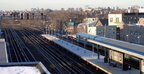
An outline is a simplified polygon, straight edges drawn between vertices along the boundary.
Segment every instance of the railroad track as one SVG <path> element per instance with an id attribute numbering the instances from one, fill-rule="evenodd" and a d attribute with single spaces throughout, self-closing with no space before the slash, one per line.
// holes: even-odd
<path id="1" fill-rule="evenodd" d="M 10 57 L 8 58 L 12 61 L 10 62 L 23 61 L 33 61 L 31 60 L 37 61 L 41 61 L 46 67 L 49 71 L 53 73 L 68 74 L 90 74 L 105 74 L 105 73 L 98 70 L 96 72 L 96 68 L 91 66 L 92 65 L 87 64 L 87 62 L 86 62 L 79 58 L 80 57 L 74 58 L 77 57 L 73 55 L 69 55 L 72 53 L 66 51 L 66 50 L 59 46 L 58 46 L 52 42 L 47 40 L 39 35 L 40 32 L 35 31 L 29 28 L 22 27 L 24 28 L 19 27 L 15 27 L 11 29 L 5 29 L 5 37 L 7 41 L 8 42 L 12 42 L 8 44 L 8 52 Z M 13 55 L 14 57 L 15 55 L 16 59 L 11 59 Z M 11 34 L 14 37 L 10 37 Z M 14 44 L 13 42 L 12 40 L 14 40 Z M 10 48 L 12 47 L 13 49 Z M 16 54 L 11 54 L 14 53 Z M 29 53 L 28 55 L 26 54 Z M 21 59 L 19 58 L 22 57 Z M 23 45 L 25 46 L 22 46 Z"/>
<path id="2" fill-rule="evenodd" d="M 56 59 L 55 61 L 60 64 L 60 65 L 63 66 L 64 69 L 64 71 L 63 71 L 64 72 L 64 71 L 67 71 L 68 73 L 82 73 L 85 74 L 85 73 L 90 73 L 93 74 L 93 72 L 86 70 L 87 68 L 85 68 L 85 70 L 81 70 L 81 69 L 84 69 L 79 67 L 76 63 L 78 62 L 73 60 L 73 59 L 70 59 L 70 57 L 67 57 L 68 55 L 63 55 L 63 53 L 60 51 L 61 50 L 54 47 L 46 41 L 44 40 L 40 36 L 33 36 L 33 37 L 31 37 L 31 40 L 36 42 L 35 44 L 38 44 L 38 43 L 42 45 L 40 45 L 43 49 L 41 49 L 41 52 L 42 50 L 45 51 L 43 52 L 44 55 L 44 52 L 47 53 L 45 55 L 51 56 L 52 57 L 52 59 Z M 27 34 L 26 35 L 28 35 L 28 32 L 31 35 L 34 32 L 28 31 L 25 29 L 27 31 Z M 70 61 L 66 60 L 69 59 Z M 43 50 L 44 48 L 45 50 Z M 63 56 L 65 56 L 64 58 Z M 60 69 L 61 69 L 61 66 Z M 88 72 L 85 71 L 88 71 Z M 50 49 L 48 50 L 48 49 Z M 48 54 L 48 53 L 50 53 Z M 73 62 L 71 63 L 71 62 Z M 75 63 L 73 64 L 73 63 Z M 34 42 L 33 42 L 34 43 Z M 38 46 L 38 45 L 37 46 Z M 49 55 L 50 54 L 50 55 Z M 51 55 L 52 55 L 52 56 Z M 58 66 L 57 66 L 58 67 Z M 62 70 L 61 70 L 62 71 Z"/>
<path id="3" fill-rule="evenodd" d="M 4 33 L 5 35 L 6 41 L 8 45 L 7 45 L 9 58 L 9 62 L 23 62 L 36 61 L 34 57 L 27 47 L 25 45 L 18 35 L 17 34 L 12 28 L 7 28 L 9 29 L 5 29 Z"/>

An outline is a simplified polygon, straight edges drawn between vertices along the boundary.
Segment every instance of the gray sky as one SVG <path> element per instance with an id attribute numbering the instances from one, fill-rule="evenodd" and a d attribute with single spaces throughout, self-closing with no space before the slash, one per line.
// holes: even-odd
<path id="1" fill-rule="evenodd" d="M 121 8 L 125 8 L 129 7 L 133 5 L 135 5 L 144 6 L 143 4 L 144 2 L 144 0 L 1 0 L 0 3 L 0 10 L 23 10 L 28 9 L 28 10 L 32 8 L 43 8 L 58 9 L 64 8 L 66 9 L 70 7 L 78 8 L 80 7 L 84 8 L 87 5 L 91 5 L 89 6 L 93 8 L 98 7 L 114 7 L 119 6 Z"/>

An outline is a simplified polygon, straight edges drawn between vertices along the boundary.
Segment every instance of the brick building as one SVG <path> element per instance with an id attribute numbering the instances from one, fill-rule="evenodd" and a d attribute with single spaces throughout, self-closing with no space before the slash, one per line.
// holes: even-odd
<path id="1" fill-rule="evenodd" d="M 76 22 L 68 22 L 66 26 L 67 26 L 66 31 L 71 34 L 76 34 L 77 33 L 77 29 L 78 23 Z"/>
<path id="2" fill-rule="evenodd" d="M 140 25 L 121 25 L 120 36 L 120 40 L 126 41 L 131 43 L 140 44 L 144 45 L 144 26 Z"/>
<path id="3" fill-rule="evenodd" d="M 120 36 L 120 40 L 126 41 L 132 43 L 140 44 L 144 45 L 144 40 L 143 42 L 144 38 L 143 36 L 144 32 L 144 25 L 143 27 L 144 23 L 144 13 L 123 13 L 121 14 L 109 14 L 108 16 L 109 20 L 108 18 L 109 25 L 114 25 L 118 27 L 119 27 L 119 31 L 120 35 L 119 38 Z"/>

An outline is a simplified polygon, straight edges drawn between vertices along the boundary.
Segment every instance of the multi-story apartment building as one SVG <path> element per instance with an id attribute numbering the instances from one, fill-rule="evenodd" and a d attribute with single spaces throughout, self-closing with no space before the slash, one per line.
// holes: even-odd
<path id="1" fill-rule="evenodd" d="M 144 35 L 143 37 L 144 33 L 144 25 L 143 27 L 144 23 L 144 19 L 143 16 L 144 18 L 144 13 L 125 13 L 121 14 L 110 14 L 108 15 L 109 21 L 108 19 L 109 26 L 114 25 L 115 25 L 120 28 L 120 40 L 121 40 L 133 43 L 140 44 L 144 45 Z"/>
<path id="2" fill-rule="evenodd" d="M 77 28 L 77 32 L 80 32 L 87 33 L 87 29 L 89 24 L 95 24 L 97 22 L 95 21 L 86 21 L 86 22 L 78 24 Z"/>
<path id="3" fill-rule="evenodd" d="M 117 25 L 119 27 L 121 25 L 127 24 L 131 24 L 138 23 L 139 19 L 139 18 L 143 18 L 144 17 L 144 13 L 124 13 L 120 14 L 109 14 L 108 17 L 108 21 L 109 23 L 107 24 L 112 25 Z"/>
<path id="4" fill-rule="evenodd" d="M 144 26 L 140 25 L 121 25 L 120 36 L 120 40 L 126 41 L 131 43 L 140 44 L 144 45 Z"/>
<path id="5" fill-rule="evenodd" d="M 76 31 L 81 32 L 88 33 L 87 30 L 89 26 L 93 26 L 93 27 L 97 26 L 101 26 L 108 25 L 108 19 L 104 19 L 92 18 L 85 18 L 83 23 L 78 24 L 78 28 L 77 26 L 78 30 Z"/>
<path id="6" fill-rule="evenodd" d="M 93 27 L 88 27 L 87 33 L 89 34 L 102 36 L 105 37 L 116 39 L 116 26 L 97 26 Z"/>
<path id="7" fill-rule="evenodd" d="M 108 26 L 108 19 L 98 19 L 96 20 L 91 21 L 93 20 L 91 20 L 84 23 L 79 24 L 77 28 L 78 28 L 78 32 L 82 32 L 94 35 L 97 35 L 106 37 L 116 39 L 117 38 L 116 35 L 116 29 L 117 31 L 116 26 Z"/>

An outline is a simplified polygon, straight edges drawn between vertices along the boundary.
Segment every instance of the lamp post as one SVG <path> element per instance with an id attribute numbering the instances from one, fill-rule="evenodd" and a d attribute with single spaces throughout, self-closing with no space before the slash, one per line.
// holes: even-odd
<path id="1" fill-rule="evenodd" d="M 96 46 L 97 50 L 97 55 L 98 57 L 96 58 L 100 59 L 99 47 L 98 45 Z"/>
<path id="2" fill-rule="evenodd" d="M 138 39 L 138 44 L 140 44 L 140 40 L 139 40 L 141 36 L 141 35 L 137 37 Z"/>
<path id="3" fill-rule="evenodd" d="M 128 35 L 129 37 L 128 33 L 126 36 L 127 38 L 127 42 L 129 42 L 128 39 Z"/>
<path id="4" fill-rule="evenodd" d="M 55 35 L 55 28 L 54 30 L 54 37 Z"/>
<path id="5" fill-rule="evenodd" d="M 49 34 L 47 32 L 47 28 L 48 28 L 46 24 L 45 31 L 46 29 L 46 34 Z"/>
<path id="6" fill-rule="evenodd" d="M 50 36 L 50 28 L 48 26 L 48 32 Z"/>
<path id="7" fill-rule="evenodd" d="M 79 49 L 79 39 L 75 41 L 77 41 L 78 51 Z"/>
<path id="8" fill-rule="evenodd" d="M 84 39 L 84 50 L 85 48 L 84 53 L 86 53 L 86 38 L 82 38 Z"/>
<path id="9" fill-rule="evenodd" d="M 48 24 L 47 26 L 48 22 L 49 21 L 45 21 L 45 24 L 46 34 L 48 34 Z"/>
<path id="10" fill-rule="evenodd" d="M 49 32 L 51 36 L 52 34 L 51 28 L 52 28 L 50 23 L 49 28 Z"/>

